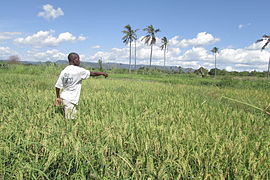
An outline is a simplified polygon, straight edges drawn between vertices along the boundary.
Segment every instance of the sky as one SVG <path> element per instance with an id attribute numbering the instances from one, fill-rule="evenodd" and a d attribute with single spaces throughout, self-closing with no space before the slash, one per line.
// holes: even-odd
<path id="1" fill-rule="evenodd" d="M 0 59 L 7 59 L 11 56 L 17 55 L 22 61 L 48 61 L 67 60 L 67 55 L 71 52 L 76 52 L 81 56 L 81 61 L 96 62 L 101 58 L 103 62 L 129 63 L 129 47 L 122 42 L 124 26 L 129 24 L 134 29 L 138 29 L 137 34 L 138 38 L 136 54 L 137 64 L 149 65 L 150 48 L 142 40 L 146 33 L 143 29 L 150 25 L 161 31 L 156 34 L 157 41 L 153 48 L 152 65 L 164 65 L 164 53 L 161 49 L 161 38 L 166 37 L 169 41 L 166 56 L 166 65 L 197 69 L 202 66 L 208 69 L 213 69 L 215 60 L 211 49 L 216 46 L 219 50 L 216 56 L 217 68 L 232 71 L 267 71 L 270 52 L 270 44 L 264 51 L 260 51 L 265 42 L 254 43 L 265 34 L 269 35 L 269 14 L 270 0 L 165 0 L 135 0 L 131 1 L 123 0 L 78 0 L 74 1 L 68 0 L 2 0 L 0 11 Z M 134 62 L 134 42 L 132 48 L 132 65 Z"/>

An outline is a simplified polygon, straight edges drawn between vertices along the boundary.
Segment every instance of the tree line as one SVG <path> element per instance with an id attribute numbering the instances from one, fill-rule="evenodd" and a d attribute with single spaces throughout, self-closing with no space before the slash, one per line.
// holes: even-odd
<path id="1" fill-rule="evenodd" d="M 125 26 L 124 25 L 124 30 L 121 32 L 125 34 L 122 38 L 124 44 L 127 45 L 129 44 L 129 72 L 131 72 L 131 48 L 132 42 L 135 42 L 135 52 L 134 50 L 135 56 L 134 54 L 135 60 L 135 70 L 136 68 L 136 42 L 138 39 L 136 32 L 140 29 L 137 29 L 133 30 L 131 26 L 129 24 Z M 154 25 L 150 25 L 145 28 L 142 30 L 146 32 L 146 34 L 142 39 L 146 45 L 150 46 L 151 47 L 150 52 L 150 58 L 149 65 L 151 69 L 152 61 L 153 47 L 156 43 L 156 34 L 161 31 L 159 30 L 161 29 L 156 29 L 152 26 Z M 168 46 L 169 42 L 167 38 L 167 37 L 164 36 L 161 40 L 161 47 L 160 45 L 161 50 L 164 50 L 164 69 L 165 67 L 166 57 L 166 53 L 168 50 Z M 219 48 L 215 47 L 210 51 L 214 54 L 214 77 L 216 77 L 217 73 L 217 53 L 219 53 Z M 270 40 L 270 36 L 268 35 L 264 35 L 263 34 L 262 39 L 257 40 L 256 43 L 266 40 L 266 42 L 260 50 L 264 50 L 267 45 L 269 44 Z M 270 63 L 270 57 L 268 63 L 267 77 L 269 77 Z"/>

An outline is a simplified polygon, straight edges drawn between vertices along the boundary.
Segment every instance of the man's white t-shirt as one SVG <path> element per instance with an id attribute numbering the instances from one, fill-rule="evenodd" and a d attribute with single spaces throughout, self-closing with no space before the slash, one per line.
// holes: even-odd
<path id="1" fill-rule="evenodd" d="M 72 65 L 68 65 L 61 73 L 55 85 L 55 87 L 62 89 L 64 89 L 63 90 L 60 96 L 61 98 L 66 100 L 74 104 L 78 104 L 79 99 L 81 90 L 82 80 L 86 79 L 90 77 L 90 71 L 80 67 Z"/>

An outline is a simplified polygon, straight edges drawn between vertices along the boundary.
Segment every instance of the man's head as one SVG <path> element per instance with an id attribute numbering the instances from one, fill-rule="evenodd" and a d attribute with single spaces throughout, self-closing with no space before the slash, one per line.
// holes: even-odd
<path id="1" fill-rule="evenodd" d="M 68 55 L 69 64 L 72 65 L 79 66 L 80 64 L 80 58 L 78 54 L 73 52 Z"/>

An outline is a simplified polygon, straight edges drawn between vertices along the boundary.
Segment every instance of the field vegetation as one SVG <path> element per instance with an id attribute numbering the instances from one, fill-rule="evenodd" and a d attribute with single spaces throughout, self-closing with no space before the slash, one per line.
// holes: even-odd
<path id="1" fill-rule="evenodd" d="M 270 120 L 267 114 L 244 104 L 231 101 L 221 97 L 227 97 L 251 104 L 257 107 L 266 108 L 270 102 L 270 84 L 269 79 L 257 77 L 243 77 L 221 76 L 204 78 L 193 74 L 169 74 L 156 72 L 121 74 L 110 71 L 108 79 L 97 77 L 84 81 L 79 104 L 79 112 L 77 120 L 65 120 L 61 113 L 61 108 L 54 107 L 55 93 L 54 85 L 63 66 L 27 66 L 12 64 L 0 70 L 0 179 L 149 179 L 270 179 Z"/>

